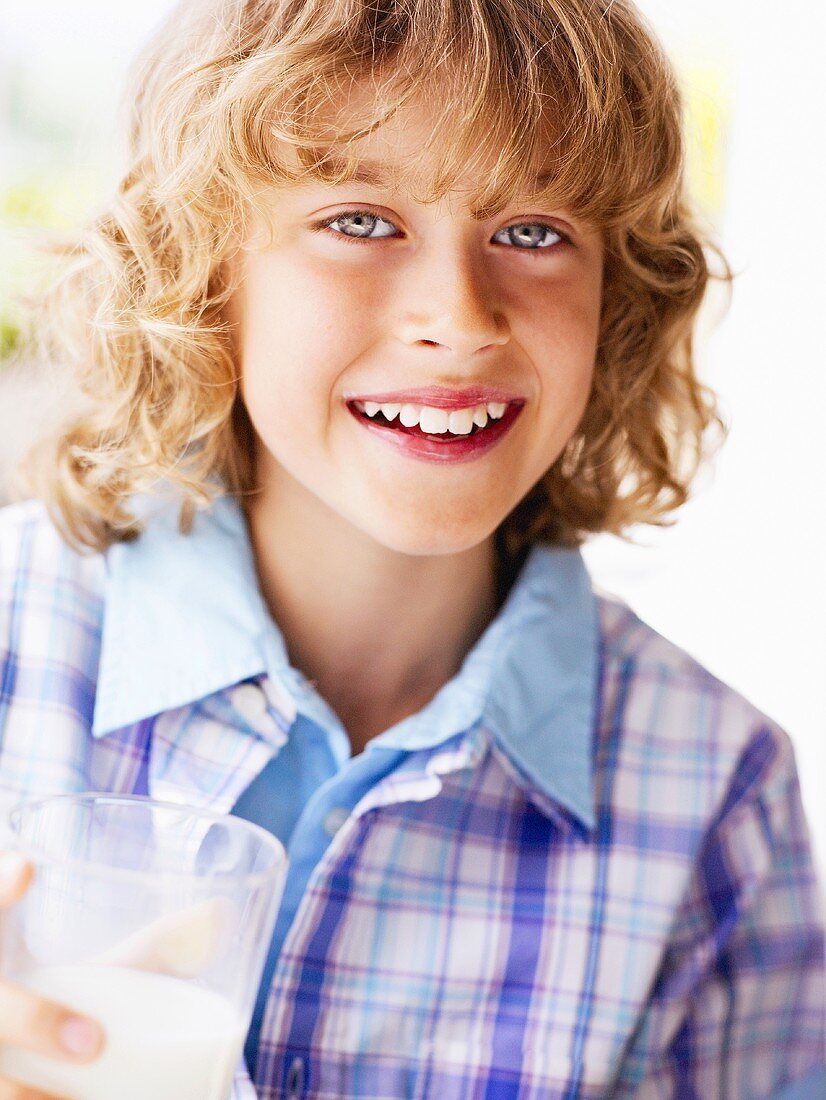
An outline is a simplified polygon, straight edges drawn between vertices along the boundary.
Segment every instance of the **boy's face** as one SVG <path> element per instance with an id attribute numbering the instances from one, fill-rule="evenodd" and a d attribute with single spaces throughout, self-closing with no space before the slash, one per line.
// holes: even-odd
<path id="1" fill-rule="evenodd" d="M 592 380 L 601 304 L 603 253 L 601 237 L 566 211 L 519 199 L 493 220 L 475 221 L 458 191 L 432 206 L 378 183 L 352 182 L 338 186 L 310 182 L 271 190 L 266 212 L 276 230 L 268 247 L 261 217 L 254 225 L 241 255 L 242 281 L 228 311 L 236 325 L 243 397 L 257 436 L 258 479 L 267 508 L 289 507 L 293 522 L 305 504 L 353 525 L 390 549 L 411 554 L 460 552 L 484 541 L 560 455 L 586 407 Z M 363 163 L 394 163 L 419 152 L 429 131 L 426 109 L 408 110 L 358 143 Z"/>

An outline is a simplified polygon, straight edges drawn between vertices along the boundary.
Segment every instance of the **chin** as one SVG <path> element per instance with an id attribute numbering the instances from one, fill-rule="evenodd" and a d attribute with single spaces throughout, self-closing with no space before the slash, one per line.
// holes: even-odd
<path id="1" fill-rule="evenodd" d="M 472 522 L 439 521 L 432 517 L 422 517 L 417 521 L 400 523 L 391 519 L 366 529 L 366 533 L 382 545 L 395 552 L 415 556 L 437 556 L 463 553 L 472 549 L 488 539 L 496 529 L 498 522 L 495 518 L 486 523 L 480 523 L 478 514 Z"/>

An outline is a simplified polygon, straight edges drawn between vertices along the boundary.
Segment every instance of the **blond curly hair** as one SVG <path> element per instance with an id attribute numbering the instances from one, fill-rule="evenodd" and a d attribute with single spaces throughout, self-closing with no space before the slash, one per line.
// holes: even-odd
<path id="1" fill-rule="evenodd" d="M 310 176 L 330 181 L 330 137 L 316 121 L 354 80 L 369 78 L 375 91 L 371 114 L 334 141 L 346 162 L 333 178 L 341 181 L 355 165 L 358 139 L 427 87 L 439 86 L 437 123 L 432 134 L 439 167 L 429 199 L 437 199 L 479 165 L 478 211 L 490 218 L 541 175 L 547 178 L 543 194 L 601 230 L 605 248 L 603 303 L 592 393 L 578 429 L 560 457 L 505 520 L 498 531 L 500 549 L 515 558 L 537 541 L 576 546 L 592 531 L 623 533 L 634 523 L 661 524 L 685 500 L 715 428 L 724 430 L 713 393 L 696 377 L 693 348 L 695 320 L 710 278 L 732 279 L 724 258 L 711 242 L 685 195 L 681 96 L 671 64 L 637 8 L 623 0 L 184 0 L 161 26 L 133 68 L 129 85 L 129 164 L 107 209 L 59 249 L 64 267 L 43 301 L 35 332 L 45 355 L 71 373 L 83 406 L 32 454 L 22 468 L 24 489 L 43 499 L 69 543 L 97 550 L 141 531 L 128 498 L 170 485 L 182 495 L 181 529 L 222 490 L 245 496 L 255 491 L 252 428 L 241 400 L 232 336 L 223 311 L 234 290 L 228 273 L 242 229 L 265 189 Z M 712 275 L 711 255 L 721 260 L 720 274 Z"/>

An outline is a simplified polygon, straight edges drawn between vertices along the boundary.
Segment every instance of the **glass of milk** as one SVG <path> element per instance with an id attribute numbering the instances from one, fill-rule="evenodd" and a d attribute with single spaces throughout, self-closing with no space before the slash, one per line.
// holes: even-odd
<path id="1" fill-rule="evenodd" d="M 279 841 L 263 829 L 243 819 L 137 796 L 88 793 L 56 796 L 15 806 L 9 816 L 11 844 L 35 865 L 34 880 L 23 898 L 3 915 L 0 957 L 4 977 L 98 1020 L 106 1031 L 106 1048 L 96 1060 L 80 1065 L 13 1047 L 0 1048 L 0 1075 L 76 1100 L 227 1100 L 244 1044 L 285 881 L 288 857 Z"/>

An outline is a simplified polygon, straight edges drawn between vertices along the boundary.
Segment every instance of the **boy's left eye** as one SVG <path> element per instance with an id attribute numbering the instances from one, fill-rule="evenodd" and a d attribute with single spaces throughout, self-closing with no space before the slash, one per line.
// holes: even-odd
<path id="1" fill-rule="evenodd" d="M 396 233 L 383 230 L 374 234 L 373 230 L 380 226 L 395 228 L 393 223 L 369 211 L 355 210 L 342 213 L 315 224 L 312 228 L 316 230 L 326 230 L 343 240 L 348 242 L 393 237 Z M 549 224 L 542 222 L 523 222 L 506 227 L 496 232 L 492 239 L 500 238 L 496 243 L 511 243 L 519 250 L 527 251 L 547 248 L 567 239 L 562 233 Z"/>
<path id="2" fill-rule="evenodd" d="M 561 233 L 553 227 L 543 222 L 527 223 L 518 223 L 502 229 L 494 233 L 494 239 L 501 234 L 506 234 L 509 242 L 527 250 L 546 248 L 565 239 Z"/>

